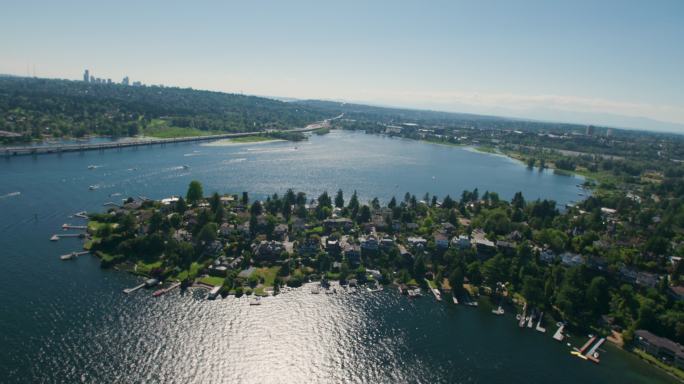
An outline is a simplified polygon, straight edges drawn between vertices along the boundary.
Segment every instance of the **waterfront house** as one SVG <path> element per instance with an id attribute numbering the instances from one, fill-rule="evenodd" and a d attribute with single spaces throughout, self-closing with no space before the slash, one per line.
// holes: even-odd
<path id="1" fill-rule="evenodd" d="M 323 225 L 326 232 L 329 233 L 335 231 L 343 231 L 345 232 L 350 230 L 353 226 L 353 221 L 348 218 L 330 218 L 332 219 L 327 219 L 323 221 Z"/>
<path id="2" fill-rule="evenodd" d="M 452 242 L 452 245 L 462 250 L 468 249 L 471 248 L 471 242 L 469 236 L 465 235 L 459 235 L 458 237 L 454 237 L 451 242 Z"/>
<path id="3" fill-rule="evenodd" d="M 495 243 L 486 238 L 484 231 L 480 229 L 477 229 L 472 232 L 472 241 L 475 246 L 479 259 L 486 259 L 495 255 L 497 250 Z"/>
<path id="4" fill-rule="evenodd" d="M 650 288 L 655 288 L 658 284 L 660 280 L 659 275 L 648 272 L 643 272 L 641 271 L 637 273 L 636 280 L 636 284 L 637 284 L 643 287 Z"/>
<path id="5" fill-rule="evenodd" d="M 669 293 L 672 298 L 679 301 L 684 301 L 684 286 L 679 285 L 677 286 L 670 287 Z"/>
<path id="6" fill-rule="evenodd" d="M 427 240 L 422 237 L 420 237 L 412 236 L 407 239 L 409 246 L 414 249 L 420 249 L 424 248 L 427 244 Z"/>
<path id="7" fill-rule="evenodd" d="M 448 249 L 449 245 L 449 239 L 446 234 L 439 232 L 433 234 L 433 238 L 436 246 L 439 249 L 443 250 Z"/>
<path id="8" fill-rule="evenodd" d="M 354 244 L 345 243 L 343 250 L 345 258 L 346 258 L 351 266 L 356 267 L 360 265 L 361 261 L 361 250 L 358 245 Z"/>
<path id="9" fill-rule="evenodd" d="M 274 228 L 273 235 L 274 239 L 278 240 L 283 241 L 285 240 L 288 234 L 288 228 L 287 224 L 279 224 Z"/>
<path id="10" fill-rule="evenodd" d="M 632 284 L 636 284 L 637 276 L 637 271 L 625 266 L 624 266 L 620 268 L 619 275 L 621 280 L 628 283 Z"/>
<path id="11" fill-rule="evenodd" d="M 551 249 L 547 248 L 542 250 L 539 254 L 539 258 L 541 262 L 548 264 L 553 263 L 556 259 L 556 255 Z"/>
<path id="12" fill-rule="evenodd" d="M 561 263 L 565 266 L 569 267 L 573 267 L 585 264 L 585 260 L 583 256 L 578 254 L 575 254 L 570 252 L 566 252 L 562 254 L 561 255 Z"/>
<path id="13" fill-rule="evenodd" d="M 643 349 L 646 352 L 669 364 L 673 365 L 681 369 L 684 369 L 684 347 L 681 345 L 669 339 L 657 336 L 646 330 L 636 330 L 634 339 L 636 346 Z"/>
<path id="14" fill-rule="evenodd" d="M 325 250 L 331 255 L 335 256 L 340 254 L 341 250 L 340 242 L 338 239 L 334 238 L 326 238 L 325 243 Z"/>
<path id="15" fill-rule="evenodd" d="M 209 274 L 213 276 L 221 277 L 225 277 L 227 273 L 228 268 L 226 266 L 222 265 L 218 264 L 220 265 L 211 265 L 209 268 Z"/>
<path id="16" fill-rule="evenodd" d="M 313 256 L 319 253 L 321 246 L 320 240 L 317 236 L 315 237 L 310 237 L 306 239 L 302 242 L 298 244 L 297 250 L 300 255 L 304 255 Z"/>
<path id="17" fill-rule="evenodd" d="M 394 239 L 393 239 L 389 237 L 384 237 L 380 242 L 380 248 L 385 251 L 387 251 L 393 248 L 395 245 Z"/>
<path id="18" fill-rule="evenodd" d="M 362 253 L 369 252 L 377 252 L 379 248 L 379 242 L 378 242 L 376 237 L 371 235 L 364 238 L 360 239 Z"/>
<path id="19" fill-rule="evenodd" d="M 452 235 L 455 233 L 456 227 L 452 224 L 448 222 L 445 222 L 441 223 L 441 229 L 440 231 L 448 235 Z"/>
<path id="20" fill-rule="evenodd" d="M 259 262 L 264 261 L 275 261 L 285 250 L 281 242 L 275 240 L 271 241 L 262 240 L 261 242 L 252 244 L 252 253 L 255 261 Z"/>

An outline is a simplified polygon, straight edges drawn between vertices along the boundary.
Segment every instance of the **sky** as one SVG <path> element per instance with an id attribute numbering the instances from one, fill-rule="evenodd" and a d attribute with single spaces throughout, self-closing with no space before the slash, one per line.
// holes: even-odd
<path id="1" fill-rule="evenodd" d="M 96 76 L 120 81 L 126 75 L 147 84 L 161 84 L 269 96 L 333 100 L 581 123 L 684 132 L 684 0 L 581 0 L 383 1 L 300 1 L 296 0 L 206 1 L 66 1 L 4 0 L 0 4 L 0 73 L 58 78 L 79 79 L 86 67 Z"/>

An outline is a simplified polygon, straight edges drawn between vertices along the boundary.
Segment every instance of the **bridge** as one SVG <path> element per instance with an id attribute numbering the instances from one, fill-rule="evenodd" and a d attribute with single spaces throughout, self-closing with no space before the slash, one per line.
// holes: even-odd
<path id="1" fill-rule="evenodd" d="M 156 145 L 163 145 L 177 143 L 207 141 L 231 138 L 236 138 L 273 132 L 273 130 L 266 131 L 231 133 L 188 137 L 184 137 L 161 139 L 146 139 L 126 141 L 116 141 L 104 143 L 70 144 L 39 146 L 0 147 L 0 154 L 6 157 L 26 155 L 53 154 L 57 154 L 69 152 L 75 152 L 133 147 Z M 282 131 L 285 132 L 308 132 L 329 127 L 330 121 L 341 118 L 343 114 L 339 116 L 310 124 L 303 128 L 298 128 Z"/>

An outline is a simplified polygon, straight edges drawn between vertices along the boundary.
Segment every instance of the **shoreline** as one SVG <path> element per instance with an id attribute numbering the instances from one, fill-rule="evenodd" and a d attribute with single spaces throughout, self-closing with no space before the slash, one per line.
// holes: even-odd
<path id="1" fill-rule="evenodd" d="M 219 139 L 219 140 L 203 143 L 199 146 L 208 147 L 230 147 L 234 146 L 255 145 L 260 145 L 273 143 L 278 142 L 284 142 L 288 140 L 280 139 L 271 139 L 256 141 L 247 141 L 245 142 L 235 141 L 232 139 Z"/>

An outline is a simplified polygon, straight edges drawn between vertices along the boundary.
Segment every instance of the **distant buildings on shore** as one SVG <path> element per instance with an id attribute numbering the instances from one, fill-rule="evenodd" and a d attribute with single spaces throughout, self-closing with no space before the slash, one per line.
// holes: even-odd
<path id="1" fill-rule="evenodd" d="M 98 84 L 114 84 L 111 78 L 106 78 L 108 79 L 96 77 L 90 73 L 89 69 L 85 69 L 83 75 L 83 81 L 87 83 Z M 120 84 L 127 86 L 129 85 L 136 86 L 142 86 L 143 84 L 139 81 L 135 81 L 131 83 L 129 77 L 125 76 L 122 80 Z"/>

